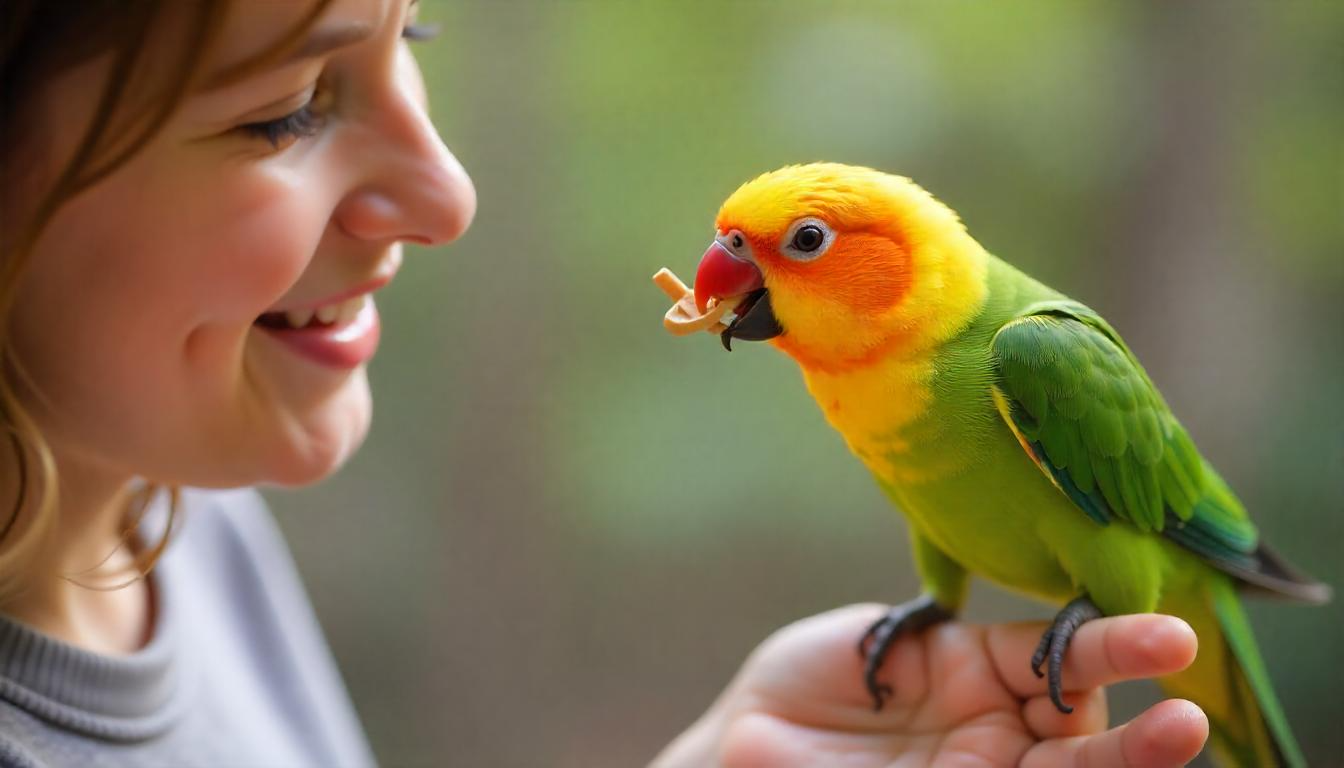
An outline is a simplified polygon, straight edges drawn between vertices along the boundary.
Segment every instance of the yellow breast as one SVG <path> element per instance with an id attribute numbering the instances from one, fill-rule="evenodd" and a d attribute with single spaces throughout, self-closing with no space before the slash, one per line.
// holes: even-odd
<path id="1" fill-rule="evenodd" d="M 887 480 L 902 482 L 923 479 L 908 476 L 910 468 L 902 459 L 913 449 L 910 428 L 927 413 L 932 401 L 931 382 L 934 372 L 931 354 L 911 358 L 890 359 L 859 369 L 835 374 L 803 368 L 804 379 L 810 392 L 817 401 L 829 423 L 843 436 L 850 448 L 874 473 Z"/>

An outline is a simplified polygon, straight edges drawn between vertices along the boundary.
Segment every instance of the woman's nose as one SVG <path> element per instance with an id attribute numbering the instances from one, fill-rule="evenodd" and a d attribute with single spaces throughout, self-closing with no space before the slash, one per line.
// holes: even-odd
<path id="1" fill-rule="evenodd" d="M 334 215 L 338 225 L 350 236 L 364 240 L 409 241 L 427 245 L 441 244 L 454 240 L 468 228 L 476 210 L 476 194 L 469 176 L 439 137 L 424 108 L 418 79 L 385 96 L 365 130 L 360 132 L 350 149 L 360 155 L 355 161 L 363 171 L 362 179 L 339 203 Z"/>

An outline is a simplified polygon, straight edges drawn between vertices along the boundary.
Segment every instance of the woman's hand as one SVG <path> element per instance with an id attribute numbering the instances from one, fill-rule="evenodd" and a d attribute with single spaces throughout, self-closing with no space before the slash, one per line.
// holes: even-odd
<path id="1" fill-rule="evenodd" d="M 1147 768 L 1183 765 L 1199 753 L 1209 732 L 1204 712 L 1188 701 L 1167 699 L 1126 724 L 1107 730 L 1107 705 L 1103 687 L 1119 681 L 1159 676 L 1185 668 L 1194 658 L 1198 641 L 1192 629 L 1178 618 L 1149 614 L 1101 619 L 1084 624 L 1075 637 L 1064 664 L 1065 701 L 1076 709 L 1067 716 L 1056 709 L 1028 664 L 1045 624 L 974 625 L 951 622 L 897 641 L 880 675 L 896 692 L 879 713 L 863 685 L 857 643 L 867 627 L 884 613 L 881 606 L 859 604 L 811 617 L 779 630 L 753 653 L 734 680 L 707 713 L 654 761 L 656 768 L 715 766 L 965 766 L 1143 766 Z"/>

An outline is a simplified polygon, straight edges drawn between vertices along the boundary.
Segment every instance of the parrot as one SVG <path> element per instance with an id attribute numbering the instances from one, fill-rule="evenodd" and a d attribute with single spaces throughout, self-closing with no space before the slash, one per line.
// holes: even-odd
<path id="1" fill-rule="evenodd" d="M 897 638 L 958 616 L 972 575 L 1060 607 L 1029 663 L 1060 712 L 1071 712 L 1062 697 L 1062 663 L 1078 627 L 1097 617 L 1159 611 L 1181 617 L 1196 631 L 1200 649 L 1191 667 L 1158 681 L 1167 693 L 1194 701 L 1208 716 L 1214 749 L 1226 765 L 1305 765 L 1240 603 L 1239 592 L 1255 592 L 1310 604 L 1327 603 L 1332 591 L 1288 563 L 1265 544 L 1233 491 L 1198 450 L 1122 337 L 1096 311 L 1044 285 L 991 254 L 974 239 L 954 211 L 908 178 L 865 167 L 829 162 L 781 167 L 743 183 L 718 209 L 713 240 L 699 262 L 693 285 L 695 305 L 703 314 L 712 303 L 733 302 L 732 320 L 721 328 L 722 345 L 731 352 L 733 340 L 767 341 L 798 363 L 806 387 L 828 421 L 907 520 L 913 561 L 923 591 L 916 599 L 894 606 L 859 639 L 864 685 L 878 710 L 893 690 L 877 678 L 882 662 Z"/>

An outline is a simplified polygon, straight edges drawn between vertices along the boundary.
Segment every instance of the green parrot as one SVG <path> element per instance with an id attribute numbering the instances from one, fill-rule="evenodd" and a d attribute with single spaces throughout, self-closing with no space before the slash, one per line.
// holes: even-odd
<path id="1" fill-rule="evenodd" d="M 966 598 L 969 573 L 1063 607 L 1029 662 L 1062 712 L 1061 665 L 1070 640 L 1080 624 L 1100 616 L 1159 611 L 1184 618 L 1200 637 L 1199 657 L 1189 669 L 1159 681 L 1168 693 L 1195 701 L 1209 716 L 1215 748 L 1230 765 L 1304 764 L 1239 602 L 1238 591 L 1262 592 L 1309 603 L 1325 603 L 1331 590 L 1295 570 L 1266 546 L 1234 493 L 1198 451 L 1119 334 L 1095 312 L 994 258 L 969 235 L 955 213 L 908 179 L 862 167 L 822 163 L 786 167 L 751 180 L 731 195 L 717 214 L 715 238 L 699 264 L 693 289 L 698 310 L 729 301 L 734 319 L 720 332 L 725 348 L 735 339 L 768 341 L 798 362 L 807 387 L 830 422 L 909 521 L 914 563 L 925 594 L 890 611 L 858 644 L 866 660 L 864 681 L 878 708 L 892 691 L 876 675 L 895 638 L 956 616 Z"/>

